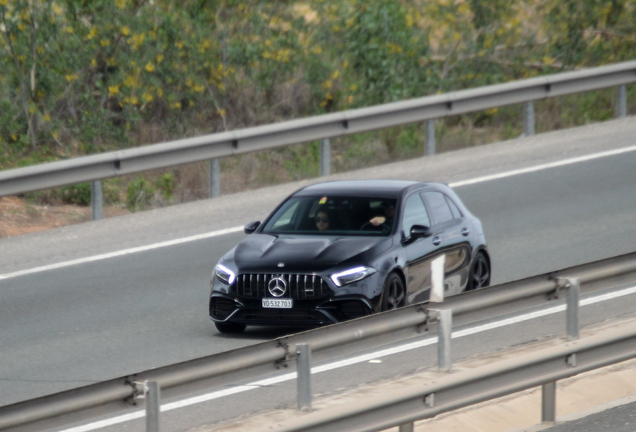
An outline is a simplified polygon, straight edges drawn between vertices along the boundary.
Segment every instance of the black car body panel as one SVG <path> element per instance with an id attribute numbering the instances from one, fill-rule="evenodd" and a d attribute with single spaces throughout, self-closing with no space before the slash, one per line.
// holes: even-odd
<path id="1" fill-rule="evenodd" d="M 262 271 L 266 272 L 276 267 L 278 263 L 284 262 L 286 271 L 321 271 L 354 258 L 364 259 L 361 255 L 377 254 L 388 248 L 391 244 L 391 238 L 367 237 L 348 237 L 329 236 L 325 237 L 282 235 L 277 236 L 269 234 L 254 233 L 241 242 L 234 250 L 234 261 L 243 263 L 240 270 L 254 272 Z"/>
<path id="2" fill-rule="evenodd" d="M 431 261 L 445 254 L 445 289 L 448 295 L 459 293 L 469 287 L 488 285 L 490 272 L 482 274 L 482 282 L 476 285 L 472 263 L 479 252 L 490 264 L 481 222 L 472 215 L 451 189 L 443 184 L 400 181 L 343 181 L 312 185 L 297 191 L 280 204 L 264 222 L 219 261 L 212 275 L 209 314 L 220 330 L 221 323 L 241 325 L 322 325 L 359 317 L 385 309 L 428 300 L 431 286 Z M 392 272 L 399 276 L 394 288 L 404 290 L 403 296 L 395 296 L 392 306 L 386 302 L 391 288 L 385 286 Z M 370 223 L 379 217 L 381 224 Z"/>

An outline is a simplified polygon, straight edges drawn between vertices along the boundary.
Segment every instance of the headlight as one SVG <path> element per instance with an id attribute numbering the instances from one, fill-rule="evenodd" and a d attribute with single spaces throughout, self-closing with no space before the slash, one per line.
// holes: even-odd
<path id="1" fill-rule="evenodd" d="M 361 280 L 377 272 L 373 267 L 361 267 L 363 266 L 354 268 L 338 273 L 331 275 L 331 278 L 335 285 L 339 287 Z"/>
<path id="2" fill-rule="evenodd" d="M 230 286 L 234 281 L 236 277 L 235 273 L 231 270 L 221 264 L 217 264 L 214 273 L 217 278 L 222 282 Z"/>

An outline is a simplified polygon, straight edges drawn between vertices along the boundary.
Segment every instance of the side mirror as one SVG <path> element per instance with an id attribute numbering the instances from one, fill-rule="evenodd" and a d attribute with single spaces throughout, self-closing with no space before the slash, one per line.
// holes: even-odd
<path id="1" fill-rule="evenodd" d="M 254 221 L 249 223 L 244 226 L 244 233 L 249 235 L 256 231 L 256 229 L 260 226 L 261 222 L 259 221 Z"/>
<path id="2" fill-rule="evenodd" d="M 410 233 L 410 237 L 413 239 L 421 238 L 425 238 L 431 236 L 432 234 L 431 228 L 426 226 L 420 225 L 412 225 Z"/>

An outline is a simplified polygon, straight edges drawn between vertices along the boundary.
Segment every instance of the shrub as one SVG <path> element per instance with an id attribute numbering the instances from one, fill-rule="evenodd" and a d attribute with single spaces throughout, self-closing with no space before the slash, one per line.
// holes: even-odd
<path id="1" fill-rule="evenodd" d="M 161 193 L 163 197 L 167 200 L 172 200 L 173 196 L 176 186 L 176 179 L 172 173 L 167 173 L 160 176 L 157 181 L 157 187 Z"/>
<path id="2" fill-rule="evenodd" d="M 153 201 L 155 193 L 155 188 L 147 180 L 142 177 L 138 177 L 129 183 L 127 189 L 127 197 L 126 204 L 128 209 L 133 212 L 146 209 Z"/>
<path id="3" fill-rule="evenodd" d="M 62 201 L 67 204 L 74 204 L 79 205 L 86 206 L 91 204 L 91 198 L 92 190 L 91 183 L 82 183 L 63 187 L 60 189 L 60 193 Z"/>

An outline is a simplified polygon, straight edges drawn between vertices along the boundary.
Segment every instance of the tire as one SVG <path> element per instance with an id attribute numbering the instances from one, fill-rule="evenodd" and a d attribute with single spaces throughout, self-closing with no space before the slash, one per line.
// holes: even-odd
<path id="1" fill-rule="evenodd" d="M 232 323 L 224 322 L 226 323 L 221 323 L 217 322 L 215 325 L 217 329 L 220 333 L 227 334 L 237 334 L 241 333 L 246 329 L 246 325 L 242 324 Z"/>
<path id="2" fill-rule="evenodd" d="M 405 305 L 406 293 L 403 281 L 397 273 L 391 273 L 385 281 L 382 293 L 381 307 L 381 311 L 386 311 L 396 309 Z"/>
<path id="3" fill-rule="evenodd" d="M 490 266 L 488 260 L 483 252 L 479 252 L 475 257 L 470 268 L 469 278 L 466 289 L 468 291 L 479 289 L 489 286 L 491 273 L 490 270 Z"/>

